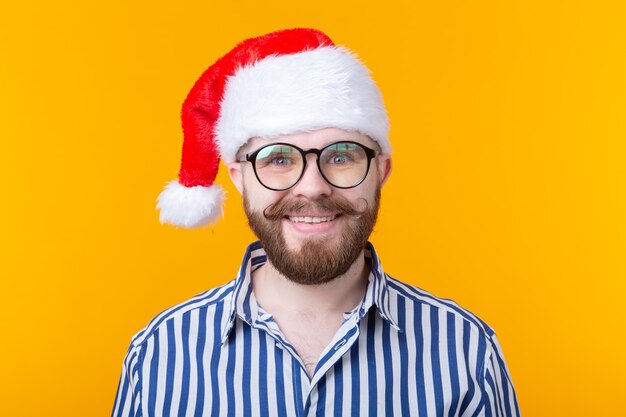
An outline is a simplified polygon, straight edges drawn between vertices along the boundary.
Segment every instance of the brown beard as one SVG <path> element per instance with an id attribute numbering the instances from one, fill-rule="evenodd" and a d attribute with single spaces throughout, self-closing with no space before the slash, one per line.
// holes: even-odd
<path id="1" fill-rule="evenodd" d="M 314 285 L 326 283 L 341 275 L 345 274 L 361 253 L 365 246 L 376 222 L 380 199 L 380 186 L 377 186 L 373 205 L 370 207 L 364 199 L 365 209 L 360 211 L 343 197 L 336 197 L 321 199 L 313 202 L 288 200 L 284 199 L 268 207 L 261 213 L 250 208 L 247 196 L 244 192 L 244 208 L 251 228 L 260 240 L 271 264 L 283 275 L 294 283 L 306 285 Z M 307 239 L 298 251 L 287 249 L 281 223 L 287 213 L 293 214 L 304 210 L 317 210 L 325 212 L 337 213 L 346 219 L 345 229 L 338 243 L 333 245 L 326 237 Z"/>

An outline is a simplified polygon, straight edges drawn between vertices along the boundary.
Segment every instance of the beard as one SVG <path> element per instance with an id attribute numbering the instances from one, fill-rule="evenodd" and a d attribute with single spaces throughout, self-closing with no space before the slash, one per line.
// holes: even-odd
<path id="1" fill-rule="evenodd" d="M 283 199 L 265 208 L 262 212 L 255 211 L 250 207 L 248 195 L 244 192 L 244 208 L 251 228 L 261 242 L 270 262 L 281 274 L 294 283 L 306 285 L 324 284 L 346 273 L 362 252 L 373 230 L 377 217 L 380 199 L 380 186 L 377 186 L 373 205 L 369 205 L 363 198 L 365 208 L 360 210 L 344 198 L 339 196 L 312 201 L 292 200 Z M 333 221 L 343 218 L 346 223 L 339 239 L 334 244 L 329 237 L 318 237 L 306 239 L 297 250 L 289 249 L 284 236 L 282 222 L 288 212 L 292 214 L 309 210 L 315 210 L 339 214 Z"/>

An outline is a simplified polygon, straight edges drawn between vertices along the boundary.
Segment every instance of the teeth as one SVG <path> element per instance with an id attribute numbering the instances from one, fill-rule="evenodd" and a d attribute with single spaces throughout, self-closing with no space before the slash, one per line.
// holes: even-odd
<path id="1" fill-rule="evenodd" d="M 291 216 L 290 215 L 289 220 L 296 223 L 314 223 L 312 224 L 331 221 L 335 219 L 336 215 L 332 215 L 334 216 L 322 217 L 298 216 Z"/>

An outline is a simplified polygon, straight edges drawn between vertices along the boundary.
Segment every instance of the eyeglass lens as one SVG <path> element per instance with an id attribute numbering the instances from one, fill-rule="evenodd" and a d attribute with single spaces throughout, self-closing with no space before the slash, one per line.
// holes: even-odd
<path id="1" fill-rule="evenodd" d="M 323 177 L 332 185 L 342 188 L 348 188 L 358 185 L 364 178 L 368 171 L 369 159 L 363 147 L 355 143 L 347 142 L 338 142 L 323 148 L 319 156 L 318 166 Z M 285 144 L 272 144 L 260 149 L 256 155 L 255 164 L 255 171 L 260 182 L 266 187 L 277 190 L 282 190 L 290 188 L 300 179 L 305 166 L 303 154 L 298 148 Z"/>

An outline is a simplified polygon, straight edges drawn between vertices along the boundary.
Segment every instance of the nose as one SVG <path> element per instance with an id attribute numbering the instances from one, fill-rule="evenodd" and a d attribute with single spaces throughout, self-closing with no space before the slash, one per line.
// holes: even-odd
<path id="1" fill-rule="evenodd" d="M 329 196 L 332 192 L 333 188 L 322 176 L 317 165 L 317 156 L 313 154 L 306 155 L 307 159 L 306 167 L 302 176 L 296 185 L 291 190 L 292 194 L 299 197 L 304 197 L 311 200 Z"/>

